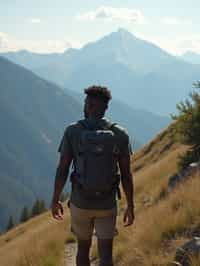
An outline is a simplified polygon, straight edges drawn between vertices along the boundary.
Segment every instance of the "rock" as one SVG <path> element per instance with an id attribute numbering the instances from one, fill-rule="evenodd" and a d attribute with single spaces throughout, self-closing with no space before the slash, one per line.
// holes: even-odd
<path id="1" fill-rule="evenodd" d="M 181 173 L 177 173 L 169 177 L 167 192 L 171 192 L 175 187 L 178 184 L 189 178 L 191 176 L 197 173 L 197 171 L 200 171 L 200 162 L 194 162 L 190 164 L 189 165 L 186 169 L 185 169 L 180 172 Z"/>
<path id="2" fill-rule="evenodd" d="M 168 186 L 168 187 L 167 191 L 170 192 L 174 189 L 176 185 L 182 181 L 183 179 L 182 175 L 181 175 L 177 173 L 169 177 Z"/>
<path id="3" fill-rule="evenodd" d="M 194 237 L 193 239 L 185 243 L 182 247 L 178 248 L 176 252 L 175 261 L 174 263 L 178 263 L 173 265 L 177 265 L 186 266 L 191 266 L 191 257 L 198 257 L 200 254 L 200 237 Z"/>

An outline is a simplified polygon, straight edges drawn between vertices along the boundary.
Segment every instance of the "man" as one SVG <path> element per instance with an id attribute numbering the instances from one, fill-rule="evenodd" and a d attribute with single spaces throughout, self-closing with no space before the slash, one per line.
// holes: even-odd
<path id="1" fill-rule="evenodd" d="M 117 210 L 116 197 L 118 191 L 119 180 L 117 180 L 119 169 L 122 187 L 126 197 L 127 205 L 124 214 L 124 225 L 128 226 L 133 224 L 134 218 L 133 182 L 130 167 L 130 160 L 131 150 L 129 141 L 129 137 L 125 129 L 116 124 L 110 123 L 110 121 L 104 117 L 108 104 L 111 99 L 111 92 L 105 87 L 97 86 L 93 86 L 85 89 L 86 99 L 85 97 L 84 111 L 85 119 L 79 121 L 68 126 L 66 129 L 58 150 L 60 153 L 60 160 L 57 169 L 55 180 L 54 194 L 52 200 L 52 214 L 55 219 L 63 219 L 63 208 L 59 198 L 61 192 L 66 182 L 70 165 L 73 160 L 74 171 L 71 176 L 72 188 L 70 200 L 71 228 L 77 238 L 78 248 L 76 259 L 77 266 L 90 266 L 89 253 L 94 228 L 97 236 L 98 249 L 100 260 L 100 266 L 113 266 L 112 252 L 113 244 L 113 238 L 115 234 Z"/>

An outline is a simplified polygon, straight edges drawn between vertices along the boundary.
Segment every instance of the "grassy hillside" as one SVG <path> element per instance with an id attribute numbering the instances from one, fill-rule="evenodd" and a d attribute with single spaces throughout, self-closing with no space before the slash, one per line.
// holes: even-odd
<path id="1" fill-rule="evenodd" d="M 185 183 L 175 189 L 175 191 L 164 197 L 162 196 L 167 186 L 169 176 L 177 171 L 177 157 L 184 152 L 189 147 L 172 142 L 170 136 L 170 128 L 161 133 L 147 145 L 132 157 L 132 165 L 135 182 L 136 204 L 136 220 L 134 226 L 127 228 L 123 228 L 122 222 L 122 217 L 118 218 L 120 235 L 116 240 L 115 256 L 116 262 L 120 261 L 120 265 L 132 266 L 133 265 L 153 266 L 170 265 L 174 258 L 176 248 L 192 236 L 200 224 L 200 200 L 198 196 L 200 192 L 200 184 L 199 175 L 194 176 Z"/>
<path id="2" fill-rule="evenodd" d="M 53 219 L 49 211 L 38 216 L 33 218 L 26 222 L 17 226 L 0 237 L 0 258 L 2 266 L 40 266 L 61 265 L 64 248 L 64 244 L 69 235 L 67 227 L 68 215 L 66 209 L 66 203 L 65 205 L 65 219 L 62 221 L 57 221 Z"/>
<path id="3" fill-rule="evenodd" d="M 135 154 L 132 159 L 132 168 L 134 175 L 136 199 L 136 218 L 135 223 L 132 227 L 124 228 L 122 224 L 122 219 L 124 204 L 124 199 L 120 202 L 119 207 L 118 225 L 119 235 L 115 239 L 115 244 L 114 253 L 116 265 L 125 266 L 168 266 L 172 262 L 175 254 L 176 248 L 188 239 L 192 237 L 200 228 L 200 199 L 198 196 L 200 192 L 200 183 L 199 174 L 194 175 L 187 181 L 178 187 L 171 193 L 163 197 L 168 181 L 169 176 L 176 172 L 176 164 L 178 156 L 184 152 L 189 147 L 173 142 L 170 138 L 170 127 L 166 131 L 162 132 L 148 144 Z M 69 233 L 69 219 L 67 210 L 65 205 L 65 220 L 61 222 L 56 221 L 51 218 L 51 214 L 48 212 L 32 219 L 26 223 L 17 227 L 6 234 L 0 237 L 0 259 L 3 266 L 27 266 L 31 265 L 38 266 L 57 265 L 62 265 L 64 242 L 71 237 Z M 200 261 L 193 264 L 198 266 Z"/>

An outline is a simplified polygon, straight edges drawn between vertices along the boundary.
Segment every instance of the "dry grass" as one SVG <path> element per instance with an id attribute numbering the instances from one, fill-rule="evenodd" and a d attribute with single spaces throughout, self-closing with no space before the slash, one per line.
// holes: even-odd
<path id="1" fill-rule="evenodd" d="M 127 228 L 123 228 L 121 215 L 119 218 L 118 225 L 120 233 L 119 237 L 115 241 L 115 257 L 117 265 L 133 266 L 137 266 L 141 265 L 146 266 L 159 266 L 170 265 L 174 258 L 176 248 L 184 243 L 194 228 L 200 226 L 200 199 L 198 196 L 200 193 L 200 184 L 199 175 L 194 176 L 189 180 L 181 185 L 173 192 L 165 198 L 159 199 L 159 196 L 167 185 L 169 176 L 177 171 L 176 165 L 178 156 L 187 150 L 188 147 L 176 144 L 172 144 L 168 134 L 164 133 L 157 136 L 153 141 L 138 152 L 133 159 L 133 170 L 135 167 L 135 173 L 136 211 L 136 220 L 134 226 Z M 199 260 L 196 265 L 200 265 Z"/>
<path id="2" fill-rule="evenodd" d="M 200 182 L 199 175 L 194 176 L 189 180 L 181 185 L 166 197 L 160 198 L 161 194 L 167 186 L 169 176 L 173 174 L 177 171 L 176 165 L 178 156 L 187 150 L 188 147 L 174 143 L 170 138 L 170 128 L 166 131 L 162 132 L 154 139 L 133 156 L 132 161 L 132 168 L 134 173 L 136 200 L 136 219 L 135 224 L 131 227 L 123 228 L 122 219 L 124 204 L 124 199 L 119 203 L 118 229 L 120 233 L 115 239 L 114 252 L 116 265 L 125 266 L 170 266 L 174 258 L 176 248 L 186 241 L 192 235 L 196 228 L 200 228 L 200 199 L 198 196 L 200 193 Z M 0 237 L 0 258 L 2 266 L 61 266 L 64 246 L 65 243 L 74 241 L 74 237 L 69 232 L 69 222 L 67 209 L 65 206 L 65 220 L 61 222 L 54 220 L 48 212 L 32 219 L 25 223 L 18 226 L 6 234 Z M 193 266 L 200 265 L 200 258 L 193 258 Z M 93 258 L 97 255 L 96 247 L 92 250 Z"/>
<path id="3" fill-rule="evenodd" d="M 63 252 L 64 244 L 67 240 L 69 235 L 70 237 L 69 230 L 67 209 L 65 205 L 65 217 L 63 221 L 58 221 L 52 218 L 51 214 L 49 211 L 31 219 L 25 223 L 19 225 L 0 237 L 0 258 L 2 266 L 46 266 L 61 265 L 62 261 Z"/>

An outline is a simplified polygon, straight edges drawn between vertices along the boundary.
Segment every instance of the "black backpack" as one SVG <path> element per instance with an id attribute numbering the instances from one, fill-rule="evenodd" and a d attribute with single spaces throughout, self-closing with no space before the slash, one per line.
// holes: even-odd
<path id="1" fill-rule="evenodd" d="M 71 176 L 72 186 L 73 184 L 78 185 L 85 197 L 92 198 L 104 198 L 109 195 L 114 190 L 119 192 L 119 187 L 120 177 L 118 173 L 118 160 L 119 150 L 116 137 L 112 129 L 116 123 L 107 122 L 104 128 L 100 127 L 91 128 L 88 124 L 86 120 L 81 120 L 78 122 L 82 127 L 83 129 L 81 133 L 79 145 L 79 149 L 77 157 L 74 162 L 74 170 Z"/>

